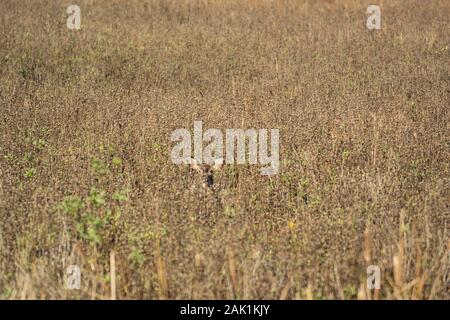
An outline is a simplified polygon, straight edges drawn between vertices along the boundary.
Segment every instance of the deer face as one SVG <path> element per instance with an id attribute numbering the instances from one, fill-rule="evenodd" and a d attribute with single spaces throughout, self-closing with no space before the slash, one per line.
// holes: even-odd
<path id="1" fill-rule="evenodd" d="M 221 168 L 222 164 L 222 159 L 217 159 L 219 160 L 216 160 L 214 165 L 206 164 L 197 164 L 194 160 L 191 166 L 191 172 L 193 172 L 201 182 L 201 186 L 204 188 L 212 189 L 214 187 L 214 183 L 213 172 L 218 170 Z"/>

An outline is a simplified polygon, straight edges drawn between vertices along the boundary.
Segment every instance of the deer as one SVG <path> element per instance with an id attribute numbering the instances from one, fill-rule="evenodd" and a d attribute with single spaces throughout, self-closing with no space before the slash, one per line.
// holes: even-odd
<path id="1" fill-rule="evenodd" d="M 214 180 L 214 173 L 222 168 L 222 159 L 215 160 L 213 164 L 204 163 L 200 164 L 192 158 L 184 162 L 189 165 L 189 175 L 192 181 L 191 187 L 186 189 L 185 192 L 186 200 L 194 202 L 197 209 L 196 219 L 211 224 L 211 225 L 215 223 L 215 212 L 219 212 L 223 210 L 223 204 L 219 192 L 219 187 Z"/>
<path id="2" fill-rule="evenodd" d="M 214 172 L 220 170 L 222 167 L 223 159 L 216 159 L 213 164 L 200 164 L 194 159 L 190 159 L 190 172 L 193 179 L 193 184 L 190 190 L 200 190 L 205 192 L 203 193 L 209 194 L 214 193 L 217 189 L 217 185 L 214 184 Z"/>

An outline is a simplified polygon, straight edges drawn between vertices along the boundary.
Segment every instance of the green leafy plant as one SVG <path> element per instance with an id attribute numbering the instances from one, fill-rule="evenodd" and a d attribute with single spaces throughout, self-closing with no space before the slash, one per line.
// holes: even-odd
<path id="1" fill-rule="evenodd" d="M 80 209 L 84 208 L 84 204 L 81 198 L 74 196 L 71 196 L 64 198 L 64 200 L 56 207 L 61 210 L 65 213 L 74 216 Z"/>
<path id="2" fill-rule="evenodd" d="M 24 174 L 24 175 L 26 178 L 30 178 L 34 177 L 36 173 L 36 169 L 34 168 L 30 168 L 26 170 Z"/>
<path id="3" fill-rule="evenodd" d="M 133 248 L 132 252 L 131 253 L 128 258 L 133 265 L 141 265 L 145 262 L 146 258 L 141 249 L 137 248 Z"/>
<path id="4" fill-rule="evenodd" d="M 43 139 L 35 139 L 32 141 L 32 145 L 36 147 L 38 150 L 42 150 L 46 145 L 46 141 Z"/>
<path id="5" fill-rule="evenodd" d="M 82 216 L 81 221 L 77 223 L 76 228 L 80 237 L 88 242 L 92 245 L 96 245 L 101 244 L 102 239 L 101 234 L 102 229 L 109 220 L 106 218 L 102 218 L 94 216 L 95 215 L 89 212 Z"/>
<path id="6" fill-rule="evenodd" d="M 92 188 L 90 192 L 90 194 L 87 198 L 87 201 L 93 205 L 95 207 L 99 207 L 105 204 L 106 200 L 105 198 L 106 194 L 106 192 L 100 190 L 100 191 L 95 188 Z"/>
<path id="7" fill-rule="evenodd" d="M 112 195 L 112 199 L 121 202 L 128 201 L 129 199 L 128 195 L 129 191 L 128 189 L 124 189 L 117 191 Z"/>
<path id="8" fill-rule="evenodd" d="M 91 168 L 94 173 L 99 175 L 103 175 L 107 173 L 108 171 L 108 169 L 104 162 L 102 160 L 95 158 L 91 160 Z"/>
<path id="9" fill-rule="evenodd" d="M 120 167 L 122 164 L 122 160 L 118 157 L 115 156 L 113 157 L 111 162 L 114 167 Z"/>

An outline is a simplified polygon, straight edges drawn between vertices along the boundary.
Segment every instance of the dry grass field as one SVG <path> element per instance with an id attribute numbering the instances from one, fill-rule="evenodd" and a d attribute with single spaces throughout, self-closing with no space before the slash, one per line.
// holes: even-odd
<path id="1" fill-rule="evenodd" d="M 214 0 L 74 1 L 81 9 L 81 30 L 69 30 L 66 25 L 68 2 L 52 0 L 1 0 L 0 13 L 0 299 L 256 299 L 449 299 L 450 149 L 449 105 L 450 87 L 450 2 L 445 0 L 413 1 Z M 278 128 L 280 132 L 280 169 L 278 175 L 261 176 L 259 165 L 225 165 L 213 174 L 217 187 L 213 196 L 191 192 L 192 178 L 189 167 L 171 163 L 171 132 L 179 127 L 193 130 L 194 120 L 202 120 L 205 128 Z M 368 4 L 380 4 L 383 29 L 369 31 L 366 26 Z M 81 289 L 66 289 L 66 269 L 70 264 L 81 267 Z M 366 289 L 367 267 L 374 264 L 381 268 L 381 290 Z"/>

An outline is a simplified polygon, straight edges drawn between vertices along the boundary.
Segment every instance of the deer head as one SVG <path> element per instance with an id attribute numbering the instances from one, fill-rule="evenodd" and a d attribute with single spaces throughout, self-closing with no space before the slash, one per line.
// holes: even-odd
<path id="1" fill-rule="evenodd" d="M 193 158 L 190 164 L 191 172 L 195 174 L 200 181 L 203 188 L 212 189 L 213 189 L 214 185 L 214 183 L 213 172 L 218 170 L 222 168 L 223 159 L 216 159 L 214 163 L 215 164 L 198 164 L 195 160 Z"/>

